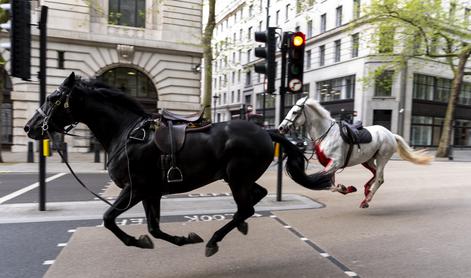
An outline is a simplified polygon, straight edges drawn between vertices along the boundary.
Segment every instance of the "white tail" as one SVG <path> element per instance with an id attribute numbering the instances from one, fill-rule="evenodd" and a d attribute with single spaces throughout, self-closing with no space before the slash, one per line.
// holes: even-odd
<path id="1" fill-rule="evenodd" d="M 397 150 L 401 158 L 416 164 L 429 164 L 433 159 L 433 157 L 427 154 L 426 150 L 413 150 L 405 141 L 402 137 L 396 134 L 394 135 L 398 144 L 398 146 Z"/>

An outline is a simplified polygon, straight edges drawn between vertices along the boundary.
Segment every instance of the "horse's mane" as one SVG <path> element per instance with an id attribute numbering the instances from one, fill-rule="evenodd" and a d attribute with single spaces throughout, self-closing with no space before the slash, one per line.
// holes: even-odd
<path id="1" fill-rule="evenodd" d="M 94 79 L 86 80 L 79 77 L 76 78 L 75 87 L 78 89 L 92 97 L 97 98 L 104 103 L 112 103 L 117 105 L 122 106 L 139 115 L 143 116 L 147 114 L 141 104 L 139 103 L 133 98 L 127 95 L 123 92 L 98 80 Z"/>
<path id="2" fill-rule="evenodd" d="M 324 118 L 330 119 L 332 118 L 330 112 L 323 107 L 319 102 L 312 98 L 308 98 L 308 99 L 305 104 L 317 112 L 320 116 Z"/>

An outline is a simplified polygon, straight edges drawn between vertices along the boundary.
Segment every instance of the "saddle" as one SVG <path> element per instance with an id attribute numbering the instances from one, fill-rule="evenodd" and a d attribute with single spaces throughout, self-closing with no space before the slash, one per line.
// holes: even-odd
<path id="1" fill-rule="evenodd" d="M 156 128 L 153 140 L 162 153 L 161 158 L 162 177 L 168 183 L 174 183 L 183 182 L 183 174 L 180 168 L 177 166 L 176 155 L 184 146 L 186 135 L 189 132 L 201 131 L 210 127 L 210 122 L 203 118 L 204 109 L 197 113 L 188 115 L 182 115 L 174 113 L 164 109 L 161 114 L 156 117 L 159 122 L 158 128 Z"/>
<path id="2" fill-rule="evenodd" d="M 360 121 L 356 121 L 355 123 L 351 124 L 345 121 L 340 121 L 339 124 L 340 130 L 340 134 L 342 138 L 346 143 L 351 144 L 355 144 L 359 146 L 360 148 L 359 144 L 369 143 L 372 141 L 372 137 L 370 132 L 367 129 L 363 128 L 362 122 Z"/>
<path id="3" fill-rule="evenodd" d="M 367 129 L 363 128 L 362 122 L 358 121 L 352 124 L 345 121 L 338 122 L 339 126 L 340 134 L 345 143 L 349 144 L 349 148 L 345 162 L 342 168 L 344 168 L 348 165 L 354 145 L 357 145 L 360 150 L 360 144 L 371 143 L 372 139 L 371 133 Z"/>

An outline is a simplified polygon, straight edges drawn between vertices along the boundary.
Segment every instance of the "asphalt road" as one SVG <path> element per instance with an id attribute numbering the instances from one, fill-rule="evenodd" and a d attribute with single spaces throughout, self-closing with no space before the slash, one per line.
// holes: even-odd
<path id="1" fill-rule="evenodd" d="M 92 220 L 62 221 L 40 222 L 8 223 L 0 223 L 0 277 L 16 278 L 21 277 L 42 277 L 49 267 L 50 261 L 55 259 L 63 247 L 58 244 L 67 242 L 72 234 L 71 230 L 85 226 L 95 226 L 101 224 L 101 219 Z M 47 183 L 47 201 L 45 214 L 50 213 L 50 202 L 68 202 L 79 201 L 86 202 L 93 201 L 94 197 L 79 185 L 69 173 Z M 37 173 L 0 173 L 0 199 L 8 196 L 37 182 L 38 177 Z M 38 187 L 0 203 L 0 217 L 9 215 L 9 211 L 4 208 L 18 205 L 29 206 L 25 214 L 37 214 L 39 193 Z M 90 188 L 99 194 L 110 180 L 106 173 L 94 174 L 80 174 Z M 48 179 L 56 174 L 47 174 Z"/>
<path id="2" fill-rule="evenodd" d="M 372 175 L 361 166 L 346 169 L 337 175 L 336 181 L 348 185 L 355 185 L 360 191 L 346 196 L 326 191 L 309 191 L 284 178 L 284 193 L 306 196 L 324 205 L 317 209 L 279 210 L 263 213 L 249 221 L 249 235 L 243 236 L 236 232 L 230 233 L 220 245 L 220 252 L 208 259 L 204 257 L 204 244 L 179 248 L 154 238 L 155 250 L 142 250 L 124 246 L 102 227 L 100 219 L 16 223 L 0 223 L 0 261 L 1 277 L 95 277 L 132 277 L 278 277 L 347 277 L 355 275 L 363 277 L 471 277 L 471 244 L 469 216 L 471 212 L 471 162 L 436 162 L 429 166 L 417 166 L 403 161 L 391 161 L 385 169 L 385 181 L 367 210 L 358 208 L 363 197 L 361 187 Z M 177 215 L 163 217 L 165 231 L 181 235 L 196 230 L 206 241 L 217 228 L 230 218 L 230 213 L 214 213 L 209 214 Z M 49 207 L 54 210 L 61 204 L 80 204 L 94 210 L 97 202 L 66 175 L 55 180 L 54 190 L 48 190 Z M 0 198 L 35 181 L 34 176 L 9 177 L 8 187 L 1 174 Z M 135 235 L 146 234 L 145 218 L 131 216 L 117 221 L 127 226 L 126 230 Z M 31 191 L 0 205 L 0 214 L 8 214 L 8 208 L 30 204 L 37 192 Z M 225 196 L 229 189 L 225 184 L 217 183 L 192 192 L 190 196 Z M 102 192 L 108 181 L 107 174 L 93 174 L 85 177 L 97 192 Z M 269 170 L 259 182 L 274 194 L 276 186 L 276 173 Z M 31 206 L 29 214 L 35 216 L 35 206 Z M 50 211 L 49 214 L 63 215 L 61 211 Z M 58 243 L 68 243 L 64 248 L 57 247 Z M 53 262 L 52 266 L 42 265 Z"/>

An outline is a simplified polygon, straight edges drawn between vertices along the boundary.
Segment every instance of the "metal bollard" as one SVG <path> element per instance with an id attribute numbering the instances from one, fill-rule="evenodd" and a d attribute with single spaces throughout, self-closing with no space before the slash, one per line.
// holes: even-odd
<path id="1" fill-rule="evenodd" d="M 100 161 L 100 146 L 98 142 L 99 141 L 95 141 L 94 148 L 94 152 L 95 156 L 94 157 L 94 161 L 95 163 L 99 163 Z"/>
<path id="2" fill-rule="evenodd" d="M 34 163 L 34 159 L 33 142 L 28 142 L 27 160 L 28 163 Z"/>
<path id="3" fill-rule="evenodd" d="M 62 158 L 62 163 L 67 162 L 68 162 L 68 158 L 67 143 L 65 142 L 64 141 L 61 145 L 61 149 L 63 157 Z"/>

